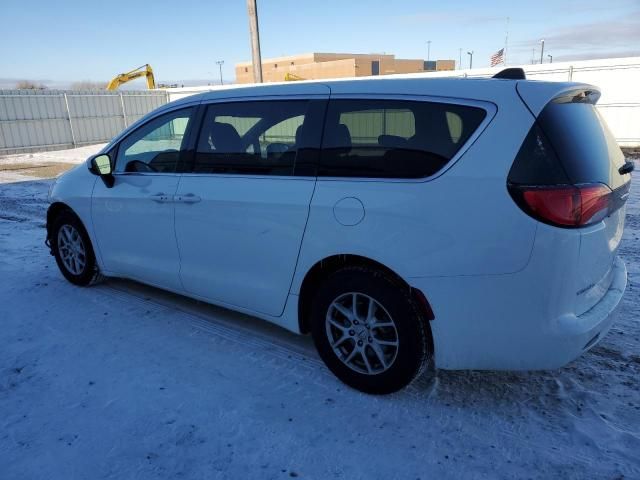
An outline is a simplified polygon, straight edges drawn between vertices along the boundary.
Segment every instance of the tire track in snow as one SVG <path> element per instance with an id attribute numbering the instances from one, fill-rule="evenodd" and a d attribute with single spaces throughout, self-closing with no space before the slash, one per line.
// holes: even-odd
<path id="1" fill-rule="evenodd" d="M 141 308 L 160 314 L 167 312 L 179 313 L 181 317 L 186 318 L 191 326 L 199 331 L 214 337 L 243 346 L 246 349 L 254 349 L 246 355 L 252 355 L 262 363 L 269 358 L 277 359 L 288 364 L 287 373 L 308 381 L 310 374 L 318 380 L 322 378 L 325 382 L 317 384 L 330 391 L 334 391 L 336 385 L 342 385 L 326 367 L 312 346 L 306 349 L 247 328 L 238 325 L 228 326 L 226 321 L 200 313 L 167 300 L 157 300 L 152 297 L 140 294 L 129 288 L 105 284 L 101 284 L 96 290 L 108 297 L 115 298 L 128 305 L 135 303 Z M 436 384 L 427 372 L 418 378 L 402 392 L 395 395 L 407 395 L 414 398 L 423 400 L 432 394 Z"/>
<path id="2" fill-rule="evenodd" d="M 291 346 L 286 346 L 279 342 L 271 340 L 257 332 L 253 333 L 248 331 L 241 327 L 232 328 L 223 324 L 217 319 L 203 315 L 177 305 L 172 305 L 147 297 L 141 296 L 136 292 L 129 289 L 123 289 L 109 285 L 100 286 L 101 291 L 109 296 L 118 298 L 125 303 L 130 304 L 134 302 L 147 310 L 151 310 L 157 313 L 168 312 L 179 312 L 181 316 L 189 321 L 190 325 L 199 330 L 224 339 L 230 341 L 268 351 L 274 355 L 283 358 L 294 357 L 298 360 L 302 360 L 317 367 L 323 367 L 323 364 L 319 358 L 308 357 L 313 352 L 304 352 Z"/>

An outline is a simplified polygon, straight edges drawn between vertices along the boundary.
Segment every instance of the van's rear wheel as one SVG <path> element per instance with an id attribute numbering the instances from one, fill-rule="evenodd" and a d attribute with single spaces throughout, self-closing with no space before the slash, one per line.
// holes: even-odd
<path id="1" fill-rule="evenodd" d="M 61 213 L 54 219 L 50 234 L 51 249 L 61 272 L 68 281 L 79 286 L 86 286 L 92 284 L 100 278 L 93 249 L 89 237 L 77 216 L 68 211 Z"/>
<path id="2" fill-rule="evenodd" d="M 428 360 L 431 353 L 428 338 L 428 325 L 416 306 L 410 294 L 409 289 L 384 272 L 365 267 L 346 267 L 332 274 L 320 287 L 314 300 L 312 311 L 312 333 L 317 350 L 329 369 L 346 384 L 364 392 L 381 394 L 394 392 L 409 384 L 419 373 Z"/>

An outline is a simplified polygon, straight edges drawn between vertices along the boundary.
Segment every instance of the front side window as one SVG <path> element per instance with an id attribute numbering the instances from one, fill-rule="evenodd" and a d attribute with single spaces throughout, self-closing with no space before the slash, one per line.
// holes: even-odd
<path id="1" fill-rule="evenodd" d="M 194 110 L 193 108 L 186 108 L 162 115 L 150 121 L 122 140 L 119 146 L 116 161 L 115 172 L 136 172 L 173 173 L 179 170 L 180 157 L 185 148 L 186 133 Z"/>
<path id="2" fill-rule="evenodd" d="M 213 173 L 293 176 L 302 149 L 319 146 L 320 129 L 311 127 L 309 115 L 310 106 L 313 102 L 306 100 L 270 101 L 266 100 L 211 104 L 207 108 L 199 136 L 193 173 Z"/>
<path id="3" fill-rule="evenodd" d="M 321 160 L 318 174 L 322 176 L 335 176 L 389 178 L 418 178 L 431 176 L 446 165 L 481 124 L 486 115 L 485 110 L 475 107 L 451 104 L 417 101 L 391 100 L 331 100 L 327 113 Z"/>

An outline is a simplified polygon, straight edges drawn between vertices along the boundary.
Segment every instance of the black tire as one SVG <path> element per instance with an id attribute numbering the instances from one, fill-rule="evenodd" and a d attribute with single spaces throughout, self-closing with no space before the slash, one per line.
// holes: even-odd
<path id="1" fill-rule="evenodd" d="M 79 286 L 88 286 L 100 280 L 101 276 L 98 269 L 93 248 L 89 237 L 82 223 L 75 214 L 68 210 L 62 212 L 56 216 L 51 225 L 50 244 L 52 253 L 61 272 L 68 281 Z M 79 233 L 79 239 L 82 243 L 85 252 L 84 256 L 84 267 L 78 272 L 72 272 L 65 264 L 62 258 L 58 241 L 61 229 L 65 226 L 69 226 Z"/>
<path id="2" fill-rule="evenodd" d="M 344 383 L 358 390 L 373 394 L 386 394 L 398 391 L 409 384 L 423 371 L 431 357 L 431 334 L 429 325 L 415 303 L 407 286 L 402 284 L 393 276 L 383 271 L 368 267 L 355 266 L 343 268 L 332 274 L 320 285 L 313 302 L 311 317 L 314 343 L 321 357 L 330 370 Z M 397 349 L 388 369 L 373 374 L 361 373 L 344 363 L 333 349 L 327 332 L 326 321 L 332 303 L 343 295 L 356 292 L 374 299 L 389 315 L 395 325 L 397 341 Z M 356 341 L 351 339 L 346 340 L 355 346 Z M 370 349 L 367 353 L 375 353 Z M 363 348 L 367 349 L 366 343 Z"/>

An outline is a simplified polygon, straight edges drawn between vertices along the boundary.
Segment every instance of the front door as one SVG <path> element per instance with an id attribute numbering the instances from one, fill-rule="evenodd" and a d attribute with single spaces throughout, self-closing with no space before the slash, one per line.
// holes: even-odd
<path id="1" fill-rule="evenodd" d="M 274 316 L 280 316 L 285 305 L 303 236 L 315 183 L 314 157 L 317 153 L 321 138 L 321 125 L 325 102 L 319 99 L 260 100 L 210 104 L 205 113 L 199 137 L 192 173 L 183 176 L 176 194 L 176 231 L 181 257 L 181 278 L 186 291 L 217 303 Z"/>
<path id="2" fill-rule="evenodd" d="M 182 163 L 194 108 L 185 108 L 162 115 L 146 123 L 123 139 L 112 153 L 115 161 L 113 186 L 109 188 L 101 181 L 96 182 L 92 198 L 92 218 L 104 269 L 110 274 L 134 279 L 151 284 L 175 290 L 182 290 L 179 275 L 179 258 L 174 229 L 175 206 L 173 202 L 179 182 Z"/>

